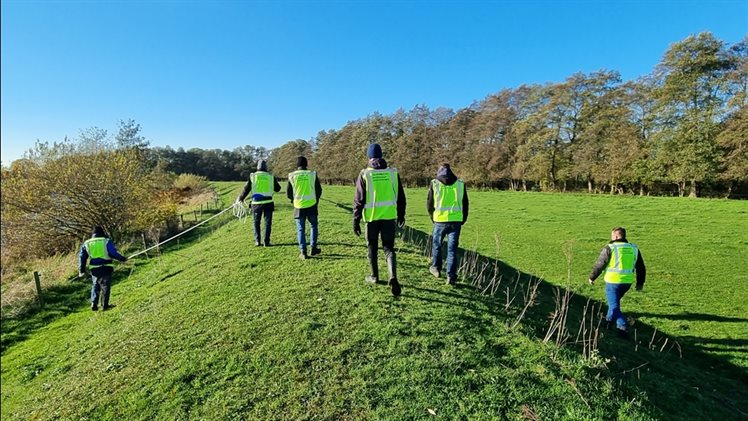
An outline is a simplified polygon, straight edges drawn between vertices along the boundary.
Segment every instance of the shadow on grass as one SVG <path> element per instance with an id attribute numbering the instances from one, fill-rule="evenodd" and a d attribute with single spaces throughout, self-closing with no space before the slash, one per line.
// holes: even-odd
<path id="1" fill-rule="evenodd" d="M 716 417 L 724 416 L 730 418 L 748 416 L 748 375 L 745 369 L 732 363 L 728 358 L 706 352 L 710 350 L 745 352 L 748 339 L 720 339 L 685 336 L 676 337 L 664 335 L 651 326 L 638 322 L 631 330 L 632 336 L 629 340 L 619 339 L 602 328 L 599 332 L 597 349 L 603 357 L 608 359 L 604 373 L 634 389 L 646 392 L 650 404 L 660 409 L 665 415 L 674 419 L 688 419 L 699 413 Z M 471 261 L 473 282 L 469 285 L 457 284 L 475 290 L 478 294 L 467 294 L 468 300 L 458 291 L 448 292 L 404 284 L 402 296 L 442 304 L 459 305 L 471 311 L 489 311 L 503 318 L 521 318 L 521 328 L 530 330 L 538 339 L 554 341 L 555 337 L 548 334 L 558 301 L 568 293 L 569 297 L 565 328 L 567 333 L 562 341 L 562 347 L 583 352 L 579 334 L 582 322 L 594 329 L 600 327 L 606 307 L 606 303 L 576 295 L 532 274 L 523 272 L 496 259 L 463 249 L 458 249 L 459 262 Z M 633 317 L 657 317 L 680 320 L 730 322 L 744 322 L 748 319 L 696 313 L 686 313 L 667 315 L 647 313 L 635 314 L 628 312 Z M 424 255 L 430 256 L 431 234 L 406 226 L 399 234 L 400 240 L 412 245 Z M 518 308 L 524 308 L 523 303 L 506 304 L 529 295 L 528 286 L 538 284 L 537 297 L 522 316 Z M 351 206 L 327 200 L 339 208 L 352 212 Z M 424 265 L 424 276 L 428 268 Z"/>
<path id="2" fill-rule="evenodd" d="M 90 275 L 84 278 L 65 281 L 48 287 L 43 290 L 44 307 L 40 307 L 37 302 L 26 303 L 24 309 L 18 315 L 3 318 L 0 339 L 0 354 L 4 354 L 7 350 L 15 344 L 24 341 L 35 332 L 57 319 L 78 311 L 90 311 L 90 302 L 91 280 Z M 131 261 L 136 265 L 143 264 L 152 257 L 165 252 L 176 252 L 190 245 L 234 218 L 226 213 L 226 218 L 220 217 L 179 237 L 179 241 L 174 242 L 153 250 Z M 112 289 L 114 290 L 117 284 L 129 276 L 129 269 L 115 269 L 112 279 Z M 164 276 L 160 281 L 164 281 L 180 272 Z"/>
<path id="3" fill-rule="evenodd" d="M 18 316 L 3 318 L 2 323 L 2 331 L 0 343 L 0 352 L 3 353 L 14 344 L 22 341 L 38 329 L 43 327 L 52 321 L 67 314 L 90 307 L 90 283 L 77 282 L 51 286 L 43 291 L 44 307 L 40 307 L 37 302 L 28 303 L 25 311 Z"/>

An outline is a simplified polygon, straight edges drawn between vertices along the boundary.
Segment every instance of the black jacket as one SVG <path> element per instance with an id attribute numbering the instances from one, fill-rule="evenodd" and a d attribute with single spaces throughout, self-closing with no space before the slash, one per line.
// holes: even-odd
<path id="1" fill-rule="evenodd" d="M 359 175 L 355 183 L 356 188 L 353 205 L 353 218 L 356 223 L 361 220 L 364 207 L 366 203 L 367 194 L 366 190 L 366 186 L 362 175 L 363 171 Z M 398 176 L 397 210 L 397 221 L 405 221 L 406 200 L 402 183 L 401 183 L 399 173 Z M 368 167 L 374 169 L 383 169 L 388 168 L 386 161 L 382 158 L 374 158 L 369 160 Z"/>
<path id="2" fill-rule="evenodd" d="M 319 179 L 319 177 L 315 177 L 315 187 L 314 185 L 317 200 L 313 206 L 308 208 L 302 209 L 298 209 L 294 207 L 294 218 L 298 218 L 301 216 L 314 215 L 318 215 L 318 206 L 319 200 L 322 195 L 322 188 Z M 293 199 L 294 195 L 293 191 L 293 187 L 289 179 L 287 186 L 287 197 L 293 204 Z M 307 170 L 307 168 L 300 167 L 296 170 Z"/>
<path id="3" fill-rule="evenodd" d="M 452 172 L 450 168 L 441 167 L 438 172 L 436 179 L 446 185 L 453 185 L 458 179 L 456 175 Z M 433 223 L 433 214 L 435 210 L 433 186 L 430 182 L 427 197 L 427 210 Z M 465 187 L 462 206 L 463 220 L 463 224 L 467 221 L 469 212 L 469 202 L 467 188 Z"/>
<path id="4" fill-rule="evenodd" d="M 593 281 L 606 269 L 611 257 L 611 249 L 606 246 L 602 250 L 597 260 L 594 265 L 591 273 L 589 279 Z M 637 260 L 635 264 L 636 282 L 636 288 L 639 289 L 643 287 L 646 277 L 646 267 L 640 250 L 639 249 Z M 628 243 L 628 241 L 624 239 L 610 241 L 609 244 L 614 242 L 621 243 Z"/>

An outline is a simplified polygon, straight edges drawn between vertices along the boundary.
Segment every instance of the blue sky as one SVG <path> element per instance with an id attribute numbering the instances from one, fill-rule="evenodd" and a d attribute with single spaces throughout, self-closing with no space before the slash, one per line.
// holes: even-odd
<path id="1" fill-rule="evenodd" d="M 275 147 L 295 138 L 309 139 L 324 129 L 335 129 L 373 112 L 389 113 L 419 104 L 461 108 L 496 91 L 525 84 L 561 81 L 573 73 L 607 69 L 619 71 L 626 81 L 650 73 L 670 44 L 705 30 L 730 44 L 740 41 L 748 32 L 748 0 L 734 1 L 410 1 L 323 1 L 2 1 L 2 5 L 1 110 L 2 163 L 7 166 L 38 140 L 54 141 L 77 136 L 81 129 L 96 126 L 115 132 L 118 120 L 132 118 L 142 125 L 142 134 L 155 146 L 233 149 L 245 145 Z"/>

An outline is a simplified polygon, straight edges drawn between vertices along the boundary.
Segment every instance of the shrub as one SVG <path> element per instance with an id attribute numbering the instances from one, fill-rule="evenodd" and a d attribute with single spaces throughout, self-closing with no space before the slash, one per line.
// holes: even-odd
<path id="1" fill-rule="evenodd" d="M 208 187 L 208 181 L 205 177 L 192 174 L 180 174 L 175 180 L 173 186 L 177 191 L 183 194 L 196 194 L 201 192 Z"/>

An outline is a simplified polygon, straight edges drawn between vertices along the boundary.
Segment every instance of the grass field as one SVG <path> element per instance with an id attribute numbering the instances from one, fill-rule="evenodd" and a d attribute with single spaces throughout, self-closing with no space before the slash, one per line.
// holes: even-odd
<path id="1" fill-rule="evenodd" d="M 541 277 L 554 284 L 568 287 L 577 293 L 604 301 L 603 285 L 589 286 L 586 281 L 599 252 L 608 240 L 612 228 L 618 226 L 627 228 L 629 240 L 639 246 L 648 268 L 648 280 L 642 293 L 633 292 L 626 296 L 623 308 L 643 322 L 676 337 L 681 341 L 748 369 L 748 209 L 748 202 L 744 201 L 650 197 L 626 197 L 593 195 L 495 192 L 470 192 L 472 212 L 469 223 L 464 226 L 461 247 L 477 249 L 482 254 L 495 256 L 498 235 L 500 259 L 510 265 Z M 431 225 L 425 210 L 425 192 L 414 190 L 408 192 L 410 225 L 428 231 Z M 567 245 L 572 249 L 571 284 L 567 274 L 567 257 L 564 252 Z"/>
<path id="2" fill-rule="evenodd" d="M 414 239 L 429 233 L 424 190 L 409 189 L 408 241 L 398 240 L 398 267 L 404 295 L 393 299 L 386 285 L 364 285 L 367 269 L 365 241 L 352 235 L 349 208 L 353 192 L 351 187 L 326 187 L 320 215 L 322 256 L 305 261 L 298 260 L 290 205 L 279 197 L 271 248 L 250 247 L 250 225 L 232 221 L 206 228 L 155 256 L 122 266 L 117 270 L 111 299 L 118 307 L 110 312 L 90 312 L 87 302 L 88 284 L 78 283 L 51 291 L 48 306 L 21 319 L 2 320 L 2 419 L 360 419 L 375 418 L 398 419 L 738 419 L 748 417 L 748 401 L 745 266 L 747 204 L 743 202 L 487 192 L 471 192 L 471 218 L 464 231 L 462 247 L 475 248 L 486 259 L 496 258 L 496 234 L 504 270 L 542 277 L 541 297 L 523 318 L 521 303 L 505 308 L 502 297 L 480 295 L 465 278 L 458 288 L 447 287 L 427 273 L 428 263 Z M 639 340 L 626 342 L 602 333 L 598 352 L 586 358 L 576 344 L 543 343 L 553 285 L 567 286 L 580 297 L 570 314 L 578 314 L 584 296 L 603 301 L 602 287 L 584 286 L 589 270 L 613 226 L 625 225 L 647 261 L 650 277 L 644 293 L 627 295 L 623 308 L 638 319 Z M 231 203 L 242 183 L 216 183 L 220 194 Z M 568 275 L 564 244 L 572 244 L 571 284 Z"/>

